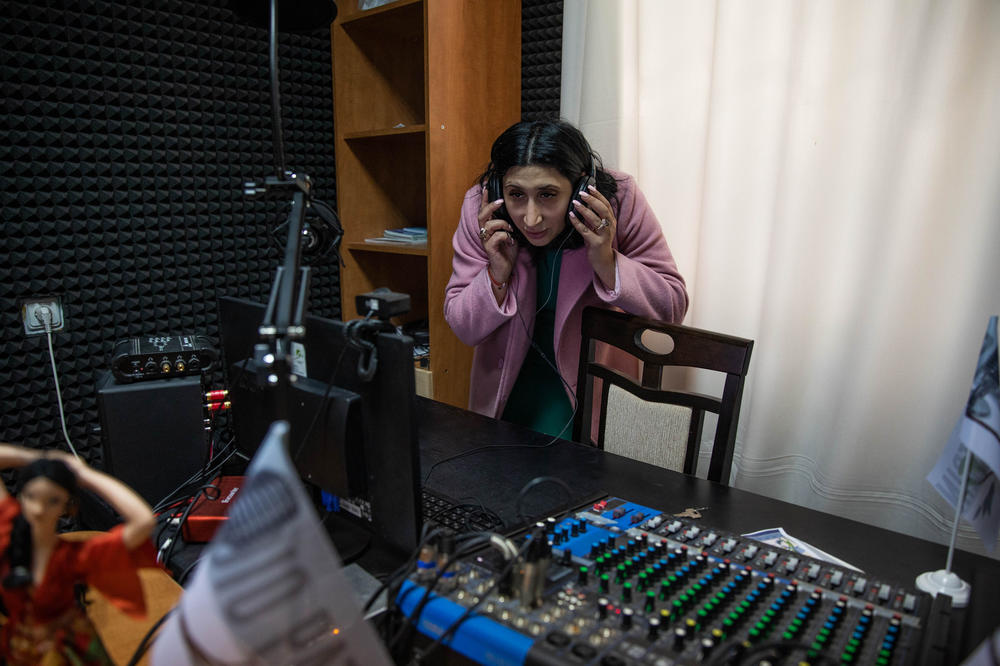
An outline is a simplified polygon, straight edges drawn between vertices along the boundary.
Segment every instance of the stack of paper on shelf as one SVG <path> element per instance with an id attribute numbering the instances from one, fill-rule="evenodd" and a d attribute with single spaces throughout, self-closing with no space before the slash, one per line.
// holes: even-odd
<path id="1" fill-rule="evenodd" d="M 420 245 L 426 244 L 427 238 L 427 231 L 426 227 L 405 227 L 397 229 L 388 229 L 384 231 L 382 237 L 370 238 L 365 239 L 366 243 L 387 244 Z"/>

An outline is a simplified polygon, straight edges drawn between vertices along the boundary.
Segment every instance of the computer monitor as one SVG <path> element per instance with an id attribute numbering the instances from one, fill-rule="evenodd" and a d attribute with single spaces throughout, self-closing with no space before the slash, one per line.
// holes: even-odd
<path id="1" fill-rule="evenodd" d="M 350 340 L 347 323 L 316 316 L 306 316 L 306 336 L 292 345 L 293 368 L 299 375 L 289 385 L 287 405 L 275 405 L 275 392 L 260 383 L 252 349 L 260 341 L 257 331 L 265 312 L 265 305 L 244 299 L 223 296 L 219 300 L 219 316 L 223 355 L 229 377 L 231 413 L 238 448 L 252 456 L 281 409 L 291 425 L 289 453 L 303 479 L 348 503 L 380 541 L 409 553 L 417 545 L 421 520 L 418 451 L 412 338 L 393 332 L 381 332 L 370 336 L 378 360 L 369 379 L 368 355 Z"/>

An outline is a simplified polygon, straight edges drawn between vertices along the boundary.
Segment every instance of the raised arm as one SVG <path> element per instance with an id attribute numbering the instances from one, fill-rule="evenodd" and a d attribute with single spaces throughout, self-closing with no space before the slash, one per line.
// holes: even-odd
<path id="1" fill-rule="evenodd" d="M 0 470 L 11 468 L 19 468 L 30 463 L 43 456 L 43 451 L 24 447 L 16 446 L 5 443 L 0 443 Z M 10 495 L 3 483 L 0 483 L 0 500 L 6 499 Z"/>
<path id="2" fill-rule="evenodd" d="M 149 505 L 132 489 L 117 479 L 100 471 L 93 469 L 80 459 L 62 452 L 48 452 L 48 455 L 62 459 L 76 475 L 80 487 L 94 492 L 114 508 L 123 519 L 123 542 L 128 549 L 133 549 L 149 538 L 155 525 L 155 517 Z"/>

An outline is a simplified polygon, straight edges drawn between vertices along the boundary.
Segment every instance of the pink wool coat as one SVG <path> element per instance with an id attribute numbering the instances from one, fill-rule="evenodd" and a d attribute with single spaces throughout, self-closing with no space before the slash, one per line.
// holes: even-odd
<path id="1" fill-rule="evenodd" d="M 575 392 L 581 341 L 582 309 L 589 304 L 671 322 L 681 322 L 688 307 L 687 290 L 655 216 L 631 175 L 611 172 L 618 182 L 617 232 L 613 244 L 616 254 L 617 285 L 615 291 L 606 290 L 589 263 L 585 247 L 564 250 L 560 270 L 555 320 L 556 364 L 563 379 Z M 488 259 L 480 241 L 477 216 L 482 196 L 481 187 L 473 186 L 464 197 L 459 225 L 453 237 L 453 272 L 446 289 L 444 313 L 449 326 L 464 343 L 475 347 L 470 385 L 469 409 L 497 419 L 503 410 L 530 346 L 536 308 L 536 271 L 526 250 L 519 251 L 504 304 L 497 306 L 487 272 Z M 637 361 L 606 348 L 603 358 L 620 370 L 636 377 Z M 575 404 L 575 393 L 569 395 L 571 403 Z"/>

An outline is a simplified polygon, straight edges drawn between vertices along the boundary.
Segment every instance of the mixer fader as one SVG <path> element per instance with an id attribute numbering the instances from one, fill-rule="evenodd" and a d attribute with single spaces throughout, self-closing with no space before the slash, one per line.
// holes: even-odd
<path id="1" fill-rule="evenodd" d="M 426 570 L 404 584 L 397 603 L 423 633 L 434 640 L 454 625 L 447 642 L 453 649 L 483 664 L 597 664 L 601 665 L 746 664 L 928 664 L 943 663 L 949 611 L 948 597 L 934 598 L 886 578 L 846 568 L 712 528 L 698 521 L 677 517 L 613 497 L 566 517 L 546 519 L 519 539 L 517 559 L 491 548 L 463 561 L 445 576 L 430 576 Z"/>

